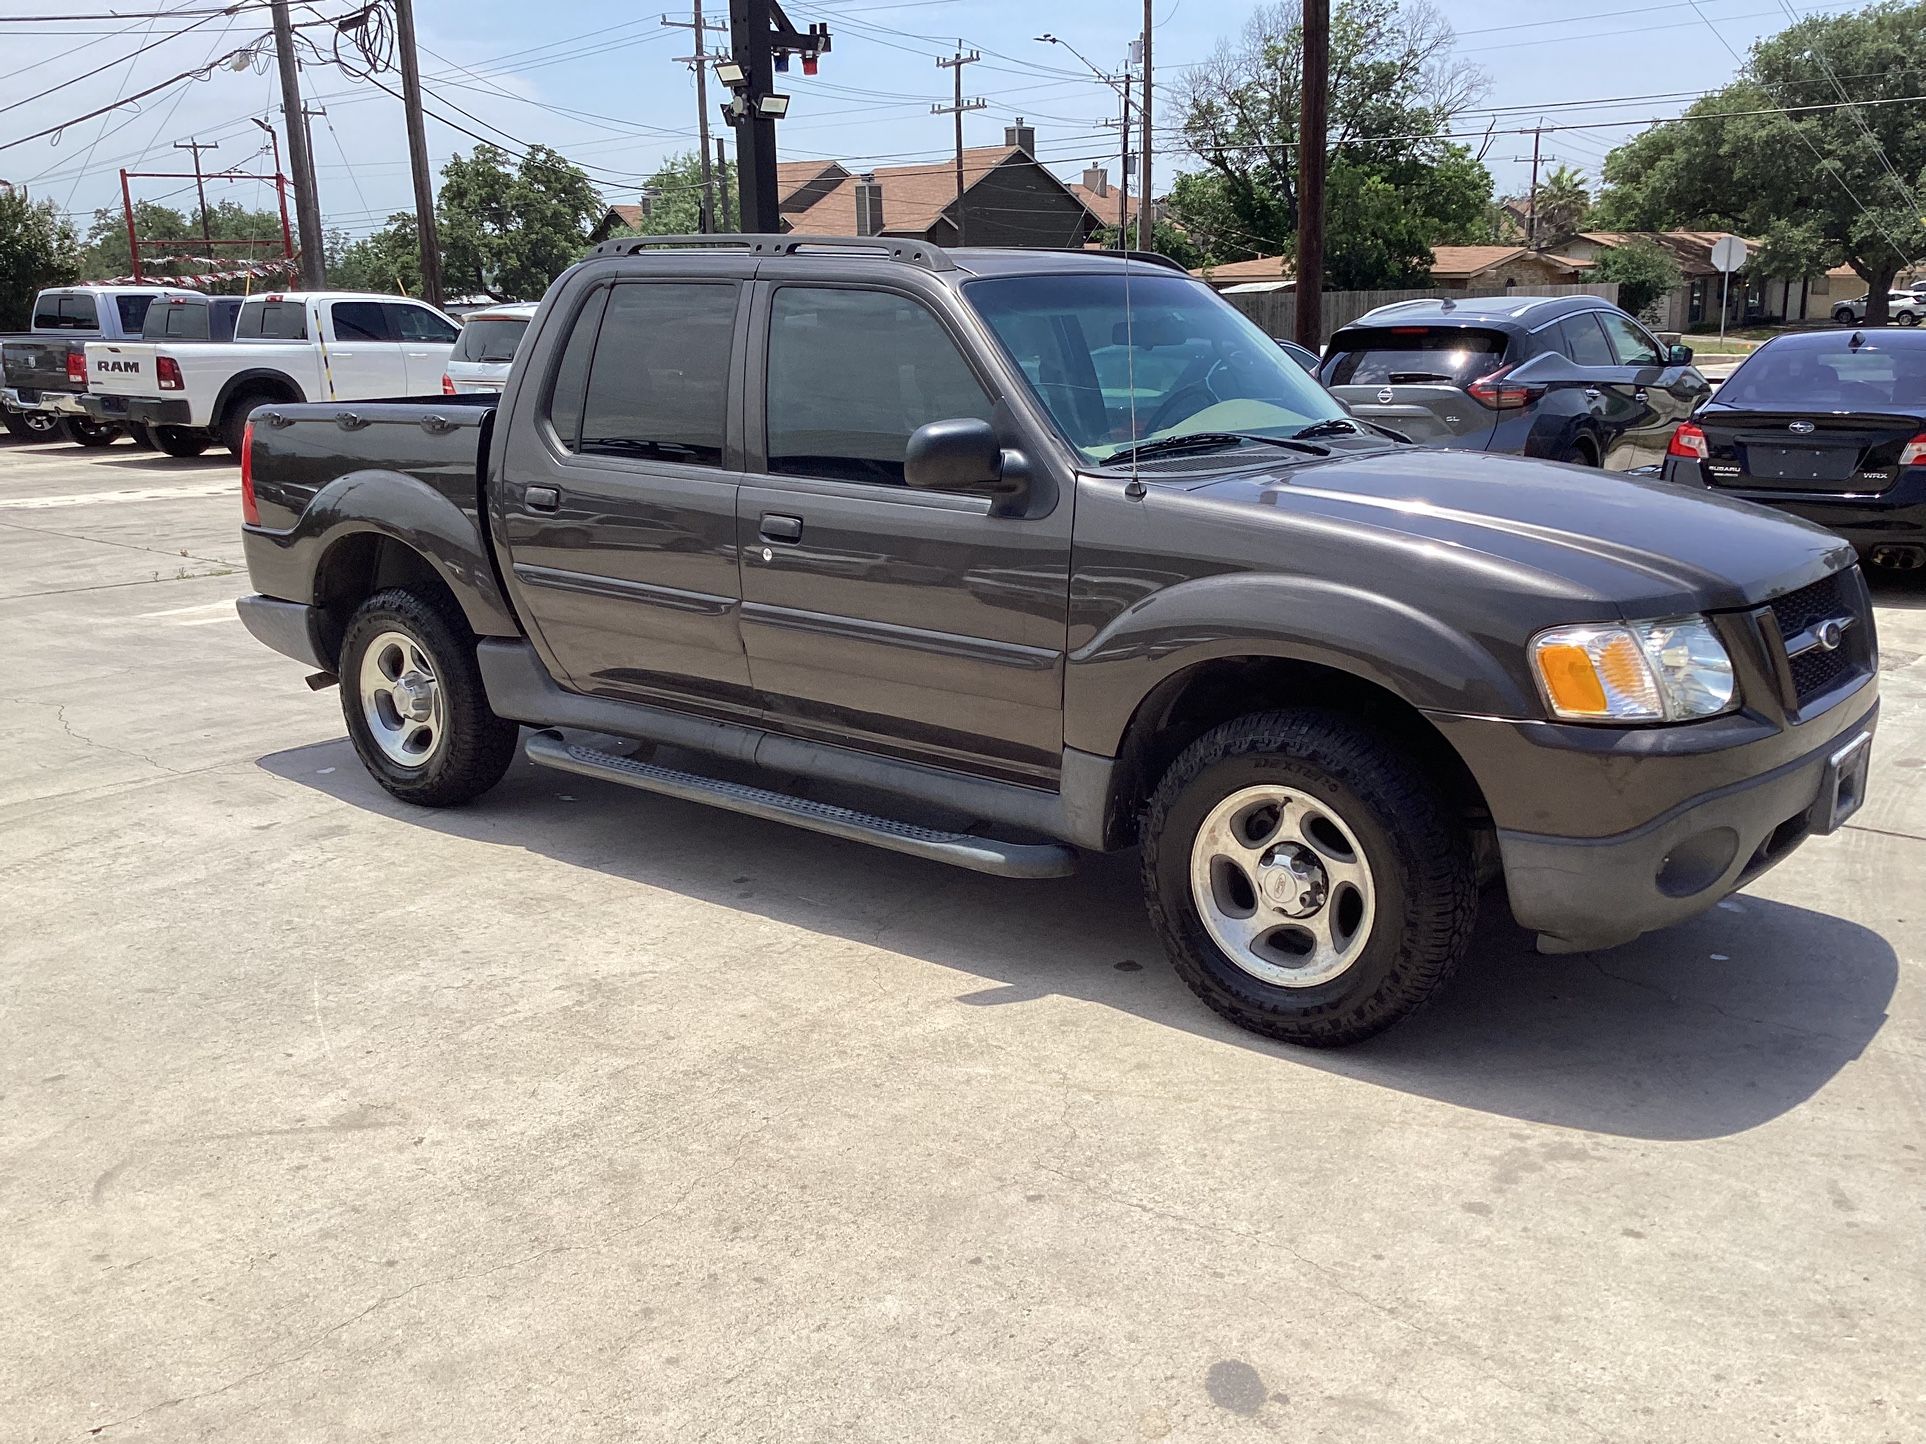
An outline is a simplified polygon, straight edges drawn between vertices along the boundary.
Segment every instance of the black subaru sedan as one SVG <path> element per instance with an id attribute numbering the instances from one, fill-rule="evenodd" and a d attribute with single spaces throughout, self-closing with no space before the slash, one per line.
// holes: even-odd
<path id="1" fill-rule="evenodd" d="M 1910 569 L 1926 566 L 1926 331 L 1868 328 L 1783 335 L 1759 347 L 1672 437 L 1664 465 L 1664 477 L 1777 507 L 1827 527 L 1851 542 L 1872 562 Z"/>

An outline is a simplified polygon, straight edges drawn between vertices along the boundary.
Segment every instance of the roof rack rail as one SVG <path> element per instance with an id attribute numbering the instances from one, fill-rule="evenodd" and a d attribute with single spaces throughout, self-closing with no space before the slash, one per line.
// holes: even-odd
<path id="1" fill-rule="evenodd" d="M 1158 252 L 1135 249 L 1123 249 L 1101 248 L 1091 251 L 1086 248 L 1074 248 L 1082 253 L 1117 257 L 1121 259 L 1155 265 L 1188 275 L 1188 269 L 1175 259 Z"/>
<path id="2" fill-rule="evenodd" d="M 871 258 L 895 261 L 935 272 L 955 270 L 955 263 L 944 249 L 924 242 L 880 236 L 839 236 L 711 233 L 622 237 L 606 240 L 593 247 L 592 256 L 630 256 L 657 249 L 702 249 L 743 251 L 753 255 L 779 256 L 821 251 L 861 252 Z"/>

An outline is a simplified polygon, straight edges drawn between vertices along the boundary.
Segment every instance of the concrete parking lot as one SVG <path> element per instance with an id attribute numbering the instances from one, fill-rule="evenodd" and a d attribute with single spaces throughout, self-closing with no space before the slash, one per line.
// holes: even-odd
<path id="1" fill-rule="evenodd" d="M 345 741 L 337 700 L 241 631 L 237 475 L 228 460 L 0 444 L 0 1439 L 1019 1441 L 1917 1441 L 1926 1424 L 1926 582 L 1878 581 L 1885 704 L 1869 802 L 1855 820 L 1700 920 L 1611 953 L 1541 959 L 1503 918 L 1489 918 L 1457 983 L 1419 1020 L 1348 1053 L 1299 1052 L 1234 1031 L 1175 982 L 1146 929 L 1130 857 L 1100 858 L 1061 882 L 1007 883 L 521 765 L 480 805 L 440 815 L 401 808 L 373 785 Z"/>

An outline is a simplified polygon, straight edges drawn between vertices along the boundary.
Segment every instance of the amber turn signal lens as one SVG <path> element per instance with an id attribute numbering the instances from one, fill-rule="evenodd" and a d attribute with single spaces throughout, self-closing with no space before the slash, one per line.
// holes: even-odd
<path id="1" fill-rule="evenodd" d="M 1549 698 L 1556 712 L 1569 717 L 1608 716 L 1607 698 L 1589 653 L 1583 646 L 1568 644 L 1551 644 L 1540 647 L 1537 654 L 1538 667 Z"/>

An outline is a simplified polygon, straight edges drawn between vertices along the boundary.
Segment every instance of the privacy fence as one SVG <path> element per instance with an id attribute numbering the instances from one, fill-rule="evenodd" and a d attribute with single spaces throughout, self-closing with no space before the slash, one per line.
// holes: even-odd
<path id="1" fill-rule="evenodd" d="M 1588 284 L 1550 285 L 1533 284 L 1528 287 L 1457 290 L 1428 289 L 1327 292 L 1322 295 L 1322 337 L 1329 338 L 1335 330 L 1377 307 L 1401 301 L 1515 295 L 1521 298 L 1539 296 L 1594 295 L 1617 304 L 1618 283 L 1606 282 Z M 1272 335 L 1290 338 L 1295 332 L 1297 297 L 1293 291 L 1227 293 L 1224 297 Z"/>

